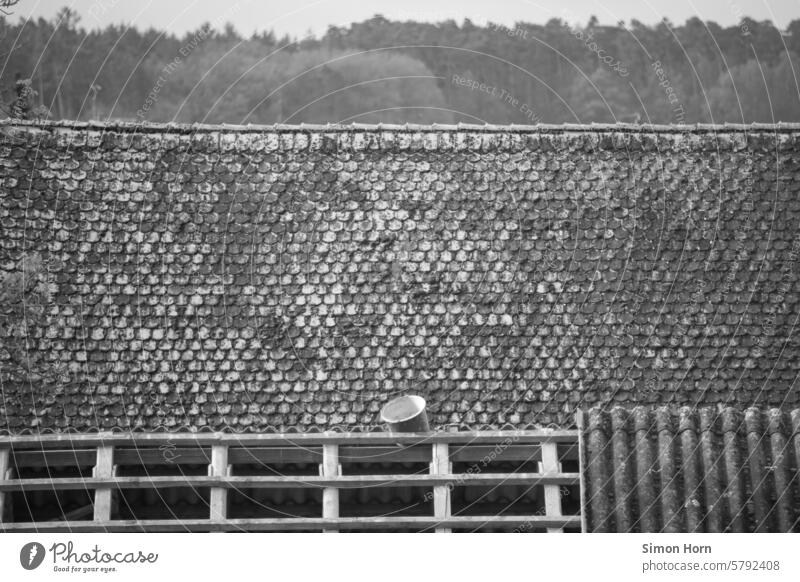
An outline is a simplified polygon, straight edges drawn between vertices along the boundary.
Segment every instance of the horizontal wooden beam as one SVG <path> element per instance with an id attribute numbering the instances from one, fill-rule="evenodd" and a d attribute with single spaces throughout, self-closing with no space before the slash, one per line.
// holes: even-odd
<path id="1" fill-rule="evenodd" d="M 514 444 L 506 446 L 499 444 L 489 445 L 475 444 L 451 447 L 450 458 L 452 462 L 476 462 L 488 459 L 492 462 L 505 461 L 515 462 L 524 461 L 538 462 L 542 460 L 542 445 L 548 443 L 542 442 L 535 444 Z M 557 447 L 559 460 L 579 460 L 577 440 L 570 443 L 559 442 Z"/>
<path id="2" fill-rule="evenodd" d="M 431 447 L 426 445 L 416 445 L 399 447 L 395 445 L 391 446 L 352 446 L 342 445 L 339 449 L 339 459 L 341 464 L 370 463 L 415 462 L 428 464 L 431 460 Z"/>
<path id="3" fill-rule="evenodd" d="M 323 457 L 322 446 L 310 447 L 246 447 L 230 446 L 229 451 L 229 464 L 258 464 L 263 463 L 267 464 L 274 463 L 280 464 L 289 463 L 320 463 Z"/>
<path id="4" fill-rule="evenodd" d="M 122 466 L 127 465 L 170 465 L 209 464 L 211 460 L 211 447 L 179 447 L 163 444 L 159 446 L 149 444 L 135 448 L 118 448 L 115 454 L 115 464 Z M 282 447 L 230 447 L 229 462 L 233 464 L 286 463 L 320 463 L 322 456 L 322 447 Z M 91 466 L 95 463 L 95 449 L 79 449 L 17 450 L 12 454 L 11 465 L 20 468 L 24 467 L 31 468 Z"/>
<path id="5" fill-rule="evenodd" d="M 532 430 L 528 431 L 494 431 L 411 433 L 391 434 L 386 432 L 344 433 L 334 432 L 291 434 L 274 434 L 188 433 L 108 433 L 25 435 L 0 437 L 0 447 L 10 447 L 14 449 L 38 449 L 74 447 L 84 447 L 111 446 L 120 447 L 140 445 L 155 446 L 166 443 L 176 446 L 202 446 L 225 445 L 233 447 L 272 446 L 300 446 L 329 444 L 352 445 L 420 445 L 441 442 L 453 444 L 492 443 L 518 444 L 551 442 L 564 443 L 577 443 L 577 430 Z"/>
<path id="6" fill-rule="evenodd" d="M 552 474 L 530 473 L 484 473 L 480 474 L 402 475 L 348 475 L 332 477 L 311 475 L 302 476 L 165 476 L 93 478 L 49 478 L 0 480 L 0 491 L 68 490 L 110 487 L 121 489 L 133 489 L 185 487 L 264 488 L 312 488 L 327 487 L 348 488 L 387 486 L 447 486 L 488 485 L 577 485 L 580 477 L 578 473 L 558 473 Z"/>
<path id="7" fill-rule="evenodd" d="M 181 447 L 151 443 L 137 448 L 117 448 L 115 455 L 115 465 L 170 465 L 209 464 L 211 460 L 211 447 Z M 229 464 L 288 463 L 320 463 L 322 458 L 322 447 L 229 447 Z M 356 463 L 431 462 L 430 446 L 345 446 L 340 447 L 340 460 L 342 464 Z M 93 448 L 76 449 L 16 450 L 11 453 L 10 466 L 20 468 L 34 468 L 88 466 L 94 465 L 96 452 Z M 454 446 L 451 450 L 451 462 L 479 462 L 490 457 L 495 461 L 541 461 L 541 445 L 512 445 L 497 451 L 497 445 L 470 445 Z M 559 445 L 559 454 L 562 458 L 572 460 L 577 459 L 577 446 Z"/>
<path id="8" fill-rule="evenodd" d="M 115 451 L 115 465 L 164 465 L 209 464 L 211 456 L 211 448 L 187 447 L 162 447 L 123 448 Z M 18 468 L 45 468 L 87 466 L 92 466 L 95 461 L 95 449 L 76 449 L 68 450 L 16 450 L 12 457 L 12 464 Z"/>
<path id="9" fill-rule="evenodd" d="M 94 466 L 96 459 L 96 449 L 53 450 L 18 450 L 13 452 L 11 456 L 11 465 L 17 468 L 39 468 L 72 467 L 80 466 L 85 467 L 89 467 Z"/>
<path id="10" fill-rule="evenodd" d="M 330 519 L 320 518 L 279 518 L 208 520 L 191 519 L 181 520 L 154 520 L 94 522 L 88 521 L 17 523 L 0 524 L 0 531 L 40 533 L 51 532 L 132 532 L 239 531 L 313 530 L 332 529 L 346 530 L 359 529 L 431 529 L 444 527 L 455 529 L 475 529 L 481 527 L 500 528 L 519 528 L 524 531 L 549 528 L 580 528 L 580 516 L 551 517 L 538 515 L 524 516 L 455 516 L 442 520 L 431 517 L 395 517 L 341 518 Z"/>
<path id="11" fill-rule="evenodd" d="M 457 447 L 458 446 L 451 447 L 450 458 L 451 462 L 477 462 L 528 461 L 535 462 L 541 459 L 541 445 L 536 444 L 534 445 L 514 445 L 503 448 L 499 445 L 473 445 Z"/>
<path id="12" fill-rule="evenodd" d="M 117 448 L 115 454 L 115 464 L 122 466 L 129 465 L 185 465 L 190 464 L 205 465 L 211 462 L 211 447 L 179 447 L 164 443 L 158 447 L 124 448 Z"/>

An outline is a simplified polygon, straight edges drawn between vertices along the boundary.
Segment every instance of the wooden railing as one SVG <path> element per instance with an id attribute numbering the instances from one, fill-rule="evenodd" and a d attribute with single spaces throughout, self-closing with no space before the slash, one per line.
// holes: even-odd
<path id="1" fill-rule="evenodd" d="M 326 531 L 410 529 L 424 531 L 503 529 L 558 532 L 582 528 L 579 512 L 565 516 L 562 506 L 563 490 L 580 486 L 578 431 L 544 430 L 538 431 L 446 433 L 393 435 L 386 433 L 333 433 L 282 435 L 267 434 L 235 435 L 224 433 L 192 434 L 114 434 L 22 436 L 0 437 L 0 530 L 9 532 L 38 531 Z M 114 513 L 115 495 L 134 490 L 156 491 L 176 487 L 207 491 L 207 515 L 202 518 L 122 519 Z M 429 490 L 432 503 L 431 515 L 391 515 L 344 517 L 340 514 L 340 493 L 348 488 L 411 487 Z M 228 496 L 231 491 L 263 489 L 321 490 L 321 511 L 317 517 L 230 517 Z M 456 488 L 524 486 L 541 492 L 542 509 L 518 515 L 502 510 L 489 515 L 473 515 L 453 508 L 451 492 Z M 83 490 L 91 501 L 91 510 L 64 513 L 57 521 L 22 521 L 9 519 L 11 496 L 39 491 L 56 492 Z M 277 464 L 318 465 L 318 475 L 253 474 L 237 474 L 237 466 Z M 130 465 L 153 468 L 166 467 L 207 466 L 207 474 L 125 476 L 118 469 Z M 391 467 L 390 474 L 349 474 L 341 468 L 353 465 Z M 81 476 L 53 476 L 51 469 L 70 467 Z M 420 471 L 404 470 L 411 462 L 424 468 Z M 570 464 L 575 471 L 563 472 L 563 464 Z M 71 514 L 84 515 L 84 519 L 71 519 Z M 31 477 L 38 471 L 48 475 Z"/>

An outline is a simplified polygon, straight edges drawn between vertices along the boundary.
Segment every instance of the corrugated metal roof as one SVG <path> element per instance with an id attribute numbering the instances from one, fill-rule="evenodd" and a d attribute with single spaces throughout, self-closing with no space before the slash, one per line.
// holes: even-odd
<path id="1" fill-rule="evenodd" d="M 583 470 L 585 486 L 583 494 L 588 530 L 596 532 L 783 532 L 800 531 L 800 492 L 798 488 L 798 462 L 800 458 L 800 408 L 789 412 L 773 409 L 748 408 L 743 413 L 732 408 L 653 408 L 637 407 L 632 409 L 615 408 L 610 411 L 594 409 L 582 414 L 581 420 L 585 463 Z"/>

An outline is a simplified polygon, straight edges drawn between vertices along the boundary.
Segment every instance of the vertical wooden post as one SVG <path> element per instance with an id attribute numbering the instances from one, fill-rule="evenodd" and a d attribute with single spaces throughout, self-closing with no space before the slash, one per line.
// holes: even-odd
<path id="1" fill-rule="evenodd" d="M 579 476 L 580 474 L 579 483 L 580 509 L 581 519 L 581 533 L 588 533 L 587 514 L 587 494 L 585 473 L 586 465 L 586 457 L 584 433 L 585 426 L 584 411 L 579 408 L 576 417 L 576 423 L 578 431 Z"/>
<path id="2" fill-rule="evenodd" d="M 449 458 L 449 448 L 448 443 L 442 442 L 432 444 L 432 462 L 430 466 L 430 474 L 436 475 L 451 474 L 451 464 Z M 443 521 L 451 517 L 451 504 L 450 487 L 446 485 L 433 486 L 434 517 Z M 436 533 L 450 533 L 452 529 L 443 527 L 435 529 Z"/>
<path id="3" fill-rule="evenodd" d="M 540 472 L 544 474 L 549 474 L 560 473 L 560 464 L 558 458 L 557 443 L 553 442 L 542 442 L 542 461 L 540 464 Z M 560 485 L 544 485 L 544 496 L 546 515 L 548 517 L 558 517 L 562 516 Z M 563 528 L 547 528 L 548 533 L 563 533 Z"/>
<path id="4" fill-rule="evenodd" d="M 225 520 L 227 517 L 227 487 L 212 487 L 210 491 L 210 520 Z M 212 453 L 211 464 L 209 468 L 211 476 L 225 477 L 229 474 L 228 465 L 228 449 L 227 445 L 212 445 Z"/>
<path id="5" fill-rule="evenodd" d="M 6 448 L 0 448 L 0 480 L 6 480 L 9 466 L 10 451 Z M 6 493 L 0 490 L 0 524 L 2 524 L 4 520 Z"/>
<path id="6" fill-rule="evenodd" d="M 335 477 L 340 475 L 340 471 L 338 455 L 338 445 L 334 444 L 325 444 L 323 447 L 323 460 L 320 471 L 323 477 Z M 335 519 L 339 518 L 339 491 L 337 487 L 327 487 L 323 489 L 323 504 L 322 509 L 323 513 L 322 517 L 325 518 Z M 323 532 L 330 533 L 334 533 L 339 530 L 335 526 L 328 528 L 324 528 Z"/>
<path id="7" fill-rule="evenodd" d="M 111 519 L 112 497 L 113 488 L 108 486 L 103 486 L 95 488 L 94 514 L 94 521 L 108 521 Z M 100 445 L 97 449 L 96 463 L 94 469 L 94 477 L 99 478 L 110 478 L 114 476 L 114 447 Z"/>

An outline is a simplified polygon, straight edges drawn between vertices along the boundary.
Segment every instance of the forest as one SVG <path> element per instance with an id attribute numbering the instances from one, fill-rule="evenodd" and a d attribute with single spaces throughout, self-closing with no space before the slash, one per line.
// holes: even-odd
<path id="1" fill-rule="evenodd" d="M 664 20 L 652 26 L 635 21 L 601 26 L 595 17 L 580 25 L 565 17 L 540 24 L 517 22 L 513 27 L 490 22 L 483 27 L 468 20 L 433 23 L 391 21 L 379 16 L 344 27 L 330 27 L 324 35 L 290 38 L 265 31 L 243 38 L 229 23 L 208 23 L 181 36 L 157 30 L 140 30 L 120 25 L 100 29 L 84 27 L 76 12 L 64 7 L 55 18 L 23 21 L 9 16 L 0 21 L 0 83 L 3 117 L 30 115 L 12 107 L 24 85 L 38 115 L 56 119 L 221 123 L 482 123 L 505 124 L 614 122 L 645 123 L 800 122 L 800 90 L 797 75 L 800 51 L 800 19 L 781 31 L 772 24 L 745 18 L 730 28 L 693 18 L 680 25 Z"/>

